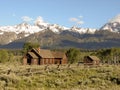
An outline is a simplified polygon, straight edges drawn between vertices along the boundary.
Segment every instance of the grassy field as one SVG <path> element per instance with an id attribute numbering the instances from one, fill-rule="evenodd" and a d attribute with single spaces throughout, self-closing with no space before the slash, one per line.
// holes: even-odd
<path id="1" fill-rule="evenodd" d="M 75 65 L 71 65 L 71 67 L 68 67 L 68 65 L 63 65 L 59 67 L 57 65 L 45 66 L 46 65 L 39 66 L 35 65 L 27 66 L 27 65 L 25 66 L 17 64 L 12 65 L 8 64 L 0 64 L 0 90 L 120 90 L 120 66 L 109 65 L 105 65 L 98 67 L 85 67 L 82 65 L 78 66 L 74 64 Z"/>

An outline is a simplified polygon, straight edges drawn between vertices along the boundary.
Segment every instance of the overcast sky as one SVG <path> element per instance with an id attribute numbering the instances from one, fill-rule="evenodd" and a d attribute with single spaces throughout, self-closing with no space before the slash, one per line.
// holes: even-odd
<path id="1" fill-rule="evenodd" d="M 59 24 L 67 27 L 71 27 L 75 25 L 81 27 L 88 28 L 99 28 L 103 25 L 109 20 L 120 13 L 120 0 L 1 0 L 0 3 L 0 26 L 11 25 L 13 25 L 21 23 L 24 21 L 25 22 L 29 22 L 27 23 L 33 24 L 36 18 L 40 16 L 43 21 L 53 24 Z"/>

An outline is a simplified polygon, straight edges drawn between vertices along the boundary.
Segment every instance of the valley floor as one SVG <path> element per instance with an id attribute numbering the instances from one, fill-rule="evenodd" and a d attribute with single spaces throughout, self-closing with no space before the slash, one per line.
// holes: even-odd
<path id="1" fill-rule="evenodd" d="M 69 67 L 67 66 L 69 65 L 64 65 L 60 66 L 56 65 L 46 66 L 37 66 L 31 65 L 33 66 L 25 65 L 27 66 L 19 65 L 15 64 L 17 65 L 0 64 L 0 90 L 120 90 L 120 66 L 114 65 L 105 65 L 97 67 L 85 67 L 82 65 L 78 66 L 74 64 Z"/>

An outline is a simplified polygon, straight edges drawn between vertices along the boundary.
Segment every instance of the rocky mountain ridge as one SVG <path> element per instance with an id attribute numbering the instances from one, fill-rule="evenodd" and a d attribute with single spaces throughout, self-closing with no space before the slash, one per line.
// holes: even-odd
<path id="1" fill-rule="evenodd" d="M 27 23 L 24 23 L 26 22 L 17 25 L 11 26 L 0 26 L 0 45 L 2 45 L 7 44 L 19 39 L 27 37 L 32 34 L 40 32 L 44 32 L 45 30 L 49 30 L 57 34 L 59 34 L 63 31 L 67 31 L 66 30 L 75 33 L 73 32 L 81 34 L 89 33 L 94 34 L 94 31 L 95 33 L 96 29 L 83 28 L 79 28 L 74 26 L 74 27 L 69 28 L 62 26 L 61 26 L 57 24 L 53 24 L 45 23 L 41 22 L 41 24 L 38 19 L 38 23 L 37 21 L 34 25 L 31 25 Z"/>
<path id="2" fill-rule="evenodd" d="M 22 23 L 17 25 L 11 26 L 0 26 L 0 46 L 1 44 L 0 48 L 22 48 L 22 45 L 26 42 L 37 42 L 44 48 L 67 48 L 71 47 L 84 48 L 88 48 L 86 49 L 93 48 L 91 49 L 98 48 L 102 48 L 119 47 L 120 45 L 120 24 L 120 14 L 112 19 L 102 27 L 99 30 L 95 29 L 85 28 L 81 28 L 73 26 L 74 27 L 69 28 L 55 24 L 50 24 L 42 21 L 38 19 L 34 24 L 35 25 L 31 25 L 27 23 Z"/>
<path id="3" fill-rule="evenodd" d="M 118 15 L 116 16 L 109 21 L 102 27 L 101 26 L 100 30 L 108 30 L 112 32 L 118 32 L 119 34 L 120 30 L 120 15 Z"/>

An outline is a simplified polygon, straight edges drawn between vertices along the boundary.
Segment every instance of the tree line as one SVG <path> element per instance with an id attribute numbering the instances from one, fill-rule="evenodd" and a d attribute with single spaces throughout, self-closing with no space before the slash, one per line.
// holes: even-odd
<path id="1" fill-rule="evenodd" d="M 93 50 L 88 50 L 76 48 L 71 48 L 62 50 L 64 53 L 65 51 L 65 53 L 68 58 L 68 63 L 71 64 L 81 62 L 83 62 L 84 56 L 93 55 L 98 56 L 100 59 L 102 63 L 115 64 L 119 64 L 120 62 L 120 48 L 118 47 L 114 48 L 105 49 Z M 21 50 L 6 50 L 4 49 L 0 50 L 0 63 L 10 62 L 14 62 L 16 60 L 14 60 L 15 58 L 13 57 L 17 56 L 21 56 L 22 58 L 22 56 L 33 48 L 37 48 L 41 46 L 37 43 L 26 42 L 23 46 L 23 49 Z M 55 49 L 54 48 L 54 52 L 55 50 L 57 51 L 59 50 Z M 19 61 L 21 59 L 20 57 Z"/>
<path id="2" fill-rule="evenodd" d="M 112 48 L 106 49 L 101 49 L 96 52 L 95 55 L 96 55 L 100 58 L 102 63 L 115 64 L 119 64 L 120 62 L 120 48 L 118 47 L 114 48 L 116 47 Z"/>

